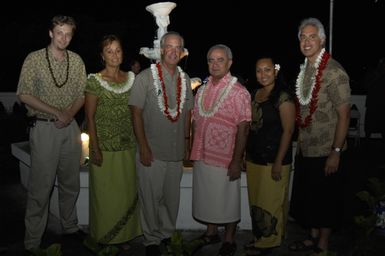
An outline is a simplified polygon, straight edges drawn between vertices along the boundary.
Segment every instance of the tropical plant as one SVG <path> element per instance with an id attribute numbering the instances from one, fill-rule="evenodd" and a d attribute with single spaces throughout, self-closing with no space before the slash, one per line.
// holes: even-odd
<path id="1" fill-rule="evenodd" d="M 162 256 L 189 256 L 193 255 L 196 250 L 201 247 L 199 240 L 187 241 L 184 240 L 181 231 L 178 230 L 172 235 L 170 244 L 167 245 L 162 251 Z"/>
<path id="2" fill-rule="evenodd" d="M 83 245 L 88 249 L 98 256 L 113 256 L 118 255 L 119 251 L 119 249 L 117 246 L 111 245 L 102 245 L 98 243 L 89 236 L 83 241 Z"/>
<path id="3" fill-rule="evenodd" d="M 384 215 L 380 215 L 378 211 L 379 207 L 385 202 L 385 182 L 377 178 L 369 178 L 368 183 L 367 190 L 360 191 L 355 195 L 366 205 L 363 205 L 362 210 L 359 215 L 358 215 L 353 218 L 357 228 L 356 233 L 356 241 L 353 250 L 353 256 L 369 256 L 384 255 L 385 251 L 385 237 L 380 235 L 378 231 L 380 226 L 384 224 Z"/>
<path id="4" fill-rule="evenodd" d="M 44 249 L 37 249 L 30 251 L 30 255 L 31 254 L 35 256 L 62 256 L 61 245 L 61 244 L 56 243 L 51 245 L 48 248 Z"/>

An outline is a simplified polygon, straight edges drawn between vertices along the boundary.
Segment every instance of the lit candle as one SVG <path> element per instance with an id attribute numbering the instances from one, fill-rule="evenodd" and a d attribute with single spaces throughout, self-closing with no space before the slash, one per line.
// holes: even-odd
<path id="1" fill-rule="evenodd" d="M 83 165 L 86 163 L 86 159 L 90 158 L 89 157 L 89 138 L 88 134 L 84 133 L 81 134 L 82 147 L 82 151 L 81 155 L 80 164 Z"/>

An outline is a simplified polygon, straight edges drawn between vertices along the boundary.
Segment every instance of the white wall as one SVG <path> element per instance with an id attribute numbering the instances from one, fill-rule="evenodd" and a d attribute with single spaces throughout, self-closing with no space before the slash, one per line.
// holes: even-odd
<path id="1" fill-rule="evenodd" d="M 0 92 L 0 103 L 1 101 L 8 112 L 12 112 L 12 108 L 15 102 L 21 103 L 20 102 L 16 96 L 16 92 Z"/>
<path id="2" fill-rule="evenodd" d="M 179 212 L 177 220 L 177 228 L 185 230 L 205 229 L 205 226 L 195 221 L 192 216 L 192 168 L 185 168 L 181 182 L 181 194 Z M 88 190 L 89 192 L 88 175 L 88 167 L 82 166 L 80 173 L 80 185 L 81 187 L 79 197 L 77 203 L 77 209 L 79 224 L 82 225 L 88 225 L 89 221 L 89 210 L 88 212 L 89 201 Z M 30 170 L 30 153 L 28 141 L 25 142 L 13 143 L 11 147 L 12 149 L 12 153 L 20 162 L 20 175 L 22 184 L 27 188 L 28 177 Z M 239 224 L 239 229 L 251 229 L 251 220 L 249 212 L 247 191 L 246 174 L 242 172 L 241 181 L 241 221 Z M 57 186 L 55 186 L 50 201 L 50 212 L 59 219 L 58 192 Z"/>
<path id="3" fill-rule="evenodd" d="M 364 127 L 365 113 L 366 107 L 365 109 L 366 95 L 352 95 L 351 98 L 351 105 L 355 104 L 357 107 L 359 111 L 361 116 L 360 125 L 360 133 L 361 137 L 364 137 L 365 135 Z"/>

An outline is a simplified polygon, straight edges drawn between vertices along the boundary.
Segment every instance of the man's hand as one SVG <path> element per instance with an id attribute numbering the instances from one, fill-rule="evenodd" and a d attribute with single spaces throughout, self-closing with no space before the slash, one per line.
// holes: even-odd
<path id="1" fill-rule="evenodd" d="M 232 181 L 239 179 L 241 176 L 242 165 L 241 161 L 238 161 L 232 160 L 229 165 L 228 170 L 227 176 L 229 176 L 229 180 Z"/>

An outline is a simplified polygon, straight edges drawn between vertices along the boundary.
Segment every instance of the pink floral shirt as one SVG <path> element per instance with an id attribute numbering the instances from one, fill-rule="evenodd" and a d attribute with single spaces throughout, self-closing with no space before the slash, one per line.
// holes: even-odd
<path id="1" fill-rule="evenodd" d="M 215 114 L 209 117 L 199 115 L 199 97 L 204 90 L 204 98 L 203 105 L 205 110 L 213 109 L 213 104 L 218 103 L 218 99 L 223 92 L 223 89 L 233 78 L 229 72 L 218 84 L 213 85 L 211 76 L 209 79 L 207 85 L 200 88 L 195 98 L 195 104 L 193 112 L 193 120 L 195 125 L 193 146 L 191 152 L 191 160 L 202 160 L 207 164 L 220 167 L 227 168 L 232 160 L 237 131 L 237 125 L 242 122 L 251 120 L 251 98 L 249 92 L 238 81 L 234 84 L 229 92 L 220 105 Z"/>

